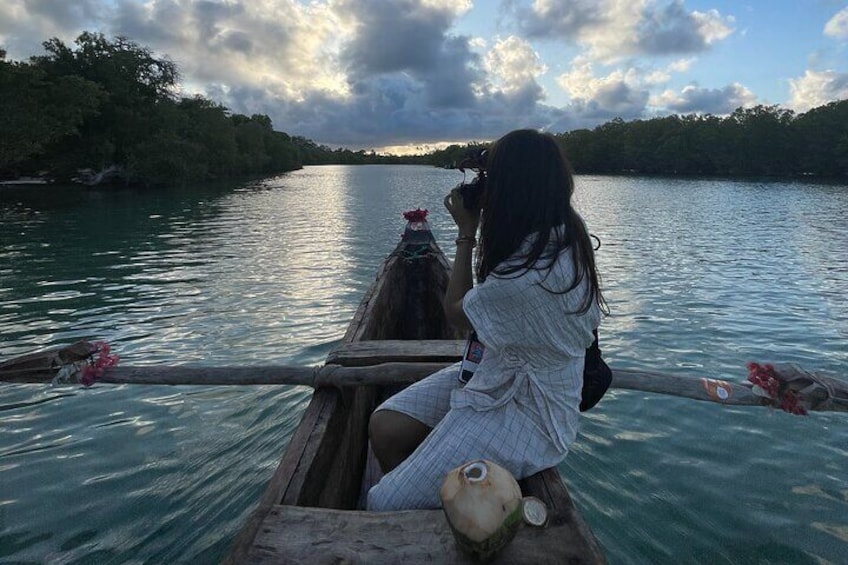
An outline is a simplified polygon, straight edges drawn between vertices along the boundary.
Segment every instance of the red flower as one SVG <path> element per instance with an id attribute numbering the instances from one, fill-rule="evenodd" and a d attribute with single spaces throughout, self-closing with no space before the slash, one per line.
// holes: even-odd
<path id="1" fill-rule="evenodd" d="M 807 415 L 807 410 L 801 403 L 802 399 L 800 395 L 796 392 L 787 388 L 779 374 L 771 364 L 760 365 L 752 362 L 747 364 L 749 371 L 748 380 L 753 384 L 759 386 L 768 395 L 772 402 L 772 406 L 776 406 L 789 413 L 797 415 Z"/>
<path id="2" fill-rule="evenodd" d="M 419 209 L 407 211 L 403 213 L 403 217 L 409 222 L 421 222 L 425 221 L 428 214 L 428 209 Z"/>
<path id="3" fill-rule="evenodd" d="M 96 380 L 101 377 L 105 369 L 117 365 L 119 361 L 119 356 L 111 354 L 111 346 L 104 341 L 99 341 L 92 344 L 91 355 L 87 365 L 82 369 L 80 382 L 83 386 L 88 387 L 92 386 Z M 96 359 L 93 357 L 97 355 Z"/>
<path id="4" fill-rule="evenodd" d="M 784 411 L 797 415 L 807 415 L 807 411 L 803 406 L 799 404 L 799 397 L 795 391 L 788 390 L 784 394 L 780 406 Z"/>
<path id="5" fill-rule="evenodd" d="M 748 364 L 749 374 L 748 379 L 752 384 L 760 386 L 773 400 L 777 398 L 779 394 L 780 384 L 772 365 L 762 365 L 752 362 Z"/>

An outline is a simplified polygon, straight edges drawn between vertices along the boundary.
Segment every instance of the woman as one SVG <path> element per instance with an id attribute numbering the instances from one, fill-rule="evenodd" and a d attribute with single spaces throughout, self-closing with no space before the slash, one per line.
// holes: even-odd
<path id="1" fill-rule="evenodd" d="M 368 506 L 372 511 L 439 507 L 439 489 L 448 471 L 473 459 L 489 459 L 503 466 L 519 479 L 561 463 L 576 436 L 585 352 L 600 321 L 603 304 L 590 237 L 581 218 L 572 207 L 573 179 L 569 166 L 554 137 L 532 130 L 517 130 L 496 141 L 489 156 L 481 210 L 467 210 L 456 188 L 444 200 L 459 230 L 455 260 L 445 298 L 445 314 L 451 323 L 476 333 L 486 350 L 473 378 L 465 385 L 458 379 L 459 364 L 447 368 L 411 386 L 381 404 L 370 419 L 372 449 L 386 475 L 369 491 Z M 479 223 L 481 238 L 477 266 L 478 286 L 473 286 L 472 255 Z"/>

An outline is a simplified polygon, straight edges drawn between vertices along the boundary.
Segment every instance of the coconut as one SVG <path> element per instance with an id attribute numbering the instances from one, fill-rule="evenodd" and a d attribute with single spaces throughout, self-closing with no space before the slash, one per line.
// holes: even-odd
<path id="1" fill-rule="evenodd" d="M 490 461 L 478 460 L 461 465 L 447 474 L 440 492 L 444 512 L 460 549 L 473 558 L 479 560 L 489 560 L 513 538 L 522 520 L 522 495 L 516 479 L 504 468 Z"/>

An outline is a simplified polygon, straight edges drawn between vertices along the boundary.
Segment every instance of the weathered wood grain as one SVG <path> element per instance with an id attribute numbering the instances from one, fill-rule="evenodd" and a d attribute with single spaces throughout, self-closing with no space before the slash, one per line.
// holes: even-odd
<path id="1" fill-rule="evenodd" d="M 573 538 L 568 543 L 573 549 L 588 560 L 594 562 L 603 563 L 606 559 L 600 544 L 589 526 L 578 511 L 557 469 L 550 468 L 519 481 L 524 496 L 535 496 L 544 502 L 548 509 L 549 526 L 561 529 Z"/>
<path id="2" fill-rule="evenodd" d="M 353 365 L 345 366 L 330 364 L 320 367 L 274 366 L 191 367 L 183 366 L 119 366 L 106 369 L 99 382 L 117 384 L 177 385 L 281 385 L 348 388 L 363 386 L 408 385 L 446 366 L 455 360 L 454 352 L 463 345 L 461 341 L 447 340 L 440 344 L 438 340 L 404 342 L 394 341 L 401 350 L 397 355 L 390 354 L 391 343 L 384 348 L 373 342 L 363 342 L 362 348 L 342 347 L 336 359 Z M 685 376 L 660 372 L 613 368 L 612 388 L 623 389 L 669 395 L 733 406 L 770 406 L 768 402 L 753 393 L 750 384 L 743 382 L 720 381 L 727 396 L 719 397 L 709 391 L 707 384 L 713 377 Z M 848 382 L 839 379 L 819 376 L 837 393 L 835 402 L 812 407 L 814 411 L 848 412 Z M 32 373 L 17 372 L 10 376 L 0 374 L 0 380 L 18 383 L 49 382 L 53 377 L 41 369 Z M 431 357 L 419 353 L 431 342 L 436 352 Z M 430 362 L 403 362 L 416 358 L 433 360 Z M 370 366 L 358 363 L 376 363 Z"/>
<path id="3" fill-rule="evenodd" d="M 83 361 L 91 355 L 92 345 L 84 341 L 79 341 L 71 345 L 56 347 L 0 361 L 0 381 L 11 382 L 32 382 L 26 379 L 33 379 L 38 378 L 39 382 L 52 380 L 63 365 Z"/>
<path id="4" fill-rule="evenodd" d="M 613 369 L 613 378 L 611 386 L 615 388 L 669 395 L 733 406 L 771 406 L 770 402 L 754 394 L 750 383 L 725 381 L 712 375 L 706 375 L 702 377 L 686 376 L 650 371 L 623 369 Z M 824 411 L 848 412 L 848 382 L 831 377 L 819 376 L 820 381 L 828 384 L 834 394 L 833 402 L 812 406 L 811 410 Z M 717 384 L 722 390 L 722 396 L 716 394 Z"/>
<path id="5" fill-rule="evenodd" d="M 318 387 L 324 386 L 339 387 L 356 387 L 364 385 L 380 385 L 409 384 L 445 366 L 445 363 L 387 363 L 381 365 L 353 367 L 343 367 L 336 365 L 326 365 L 322 367 L 270 366 L 191 367 L 187 366 L 119 366 L 106 369 L 97 382 L 112 384 L 174 385 L 203 385 L 208 386 L 231 385 L 284 385 Z M 27 383 L 49 383 L 55 375 L 39 371 L 31 374 L 17 373 L 6 382 Z"/>
<path id="6" fill-rule="evenodd" d="M 443 340 L 439 339 L 417 340 L 392 340 L 386 339 L 355 342 L 344 344 L 330 353 L 327 358 L 327 364 L 334 364 L 349 367 L 374 365 L 391 362 L 440 362 L 447 363 L 456 361 L 461 358 L 465 344 L 465 340 Z"/>
<path id="7" fill-rule="evenodd" d="M 410 564 L 414 563 L 465 564 L 471 562 L 457 550 L 453 536 L 441 510 L 386 512 L 342 511 L 322 508 L 306 508 L 280 505 L 272 508 L 263 523 L 245 562 L 256 565 L 274 563 L 361 563 Z M 506 564 L 557 564 L 606 563 L 602 553 L 585 553 L 585 544 L 569 522 L 561 522 L 543 529 L 522 526 L 514 539 L 492 562 Z"/>

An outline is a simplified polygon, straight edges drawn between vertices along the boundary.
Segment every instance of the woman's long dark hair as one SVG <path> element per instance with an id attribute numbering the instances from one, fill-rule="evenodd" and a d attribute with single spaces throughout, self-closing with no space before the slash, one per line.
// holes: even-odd
<path id="1" fill-rule="evenodd" d="M 549 134 L 527 129 L 513 131 L 495 142 L 487 160 L 487 178 L 482 203 L 481 226 L 481 245 L 477 266 L 478 281 L 482 282 L 490 273 L 499 276 L 520 275 L 529 270 L 550 270 L 560 253 L 571 246 L 575 276 L 566 289 L 546 289 L 552 292 L 565 293 L 577 288 L 585 277 L 589 278 L 590 290 L 579 311 L 584 314 L 596 301 L 605 313 L 608 311 L 601 292 L 592 243 L 584 221 L 573 208 L 571 201 L 574 189 L 573 176 L 570 165 L 555 138 Z M 527 254 L 506 265 L 501 264 L 514 256 L 528 235 L 538 234 Z M 553 235 L 554 245 L 548 247 Z"/>

